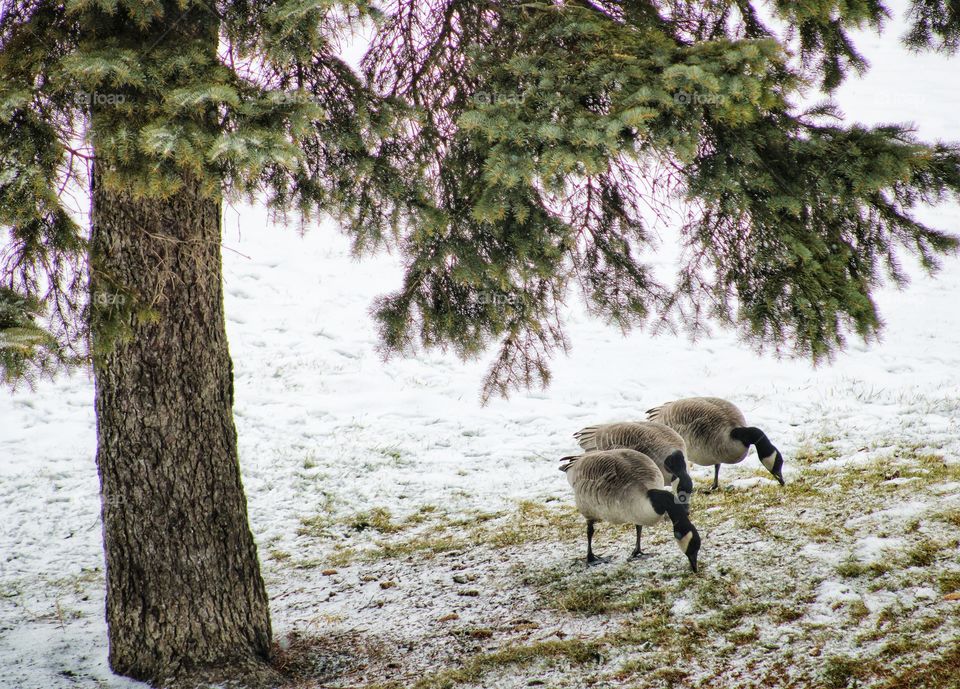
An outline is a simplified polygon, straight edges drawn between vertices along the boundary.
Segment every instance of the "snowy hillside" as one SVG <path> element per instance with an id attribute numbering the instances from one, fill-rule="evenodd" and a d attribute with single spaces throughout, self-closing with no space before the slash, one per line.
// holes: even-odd
<path id="1" fill-rule="evenodd" d="M 552 387 L 479 406 L 478 395 L 487 361 L 464 363 L 437 351 L 382 363 L 368 309 L 372 300 L 400 282 L 396 256 L 352 260 L 347 240 L 326 224 L 305 235 L 269 224 L 258 207 L 228 210 L 224 242 L 226 309 L 235 372 L 236 416 L 245 489 L 270 595 L 276 635 L 290 664 L 329 663 L 307 669 L 317 676 L 345 671 L 345 685 L 387 680 L 427 686 L 524 686 L 540 677 L 552 686 L 612 686 L 648 677 L 718 686 L 847 686 L 846 680 L 901 681 L 960 636 L 960 550 L 960 259 L 948 260 L 936 281 L 919 275 L 906 291 L 883 291 L 879 301 L 888 326 L 881 344 L 854 343 L 828 367 L 758 354 L 721 329 L 698 341 L 634 332 L 627 337 L 570 306 L 564 320 L 574 350 L 554 363 Z M 102 560 L 91 379 L 82 374 L 0 398 L 0 687 L 142 687 L 111 675 L 106 663 Z M 653 529 L 649 542 L 655 557 L 624 565 L 631 543 L 628 530 L 599 526 L 598 549 L 617 563 L 589 572 L 577 561 L 585 550 L 583 529 L 556 460 L 577 450 L 571 434 L 589 423 L 638 418 L 655 403 L 696 393 L 733 399 L 785 454 L 787 488 L 779 489 L 753 457 L 720 475 L 728 491 L 697 497 L 691 517 L 703 536 L 702 575 L 690 576 L 665 527 Z M 838 99 L 851 119 L 866 122 L 914 121 L 925 138 L 960 139 L 960 61 L 908 55 L 883 38 L 865 36 L 859 46 L 874 64 L 866 78 L 843 87 Z M 960 208 L 948 204 L 924 215 L 934 225 L 960 233 Z M 671 237 L 664 232 L 659 268 L 670 270 Z M 693 477 L 703 487 L 713 471 L 696 469 Z"/>

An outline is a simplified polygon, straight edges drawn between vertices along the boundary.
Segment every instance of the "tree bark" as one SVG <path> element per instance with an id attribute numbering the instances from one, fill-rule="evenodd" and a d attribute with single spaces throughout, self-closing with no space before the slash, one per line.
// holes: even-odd
<path id="1" fill-rule="evenodd" d="M 109 660 L 113 672 L 162 685 L 179 682 L 183 677 L 203 677 L 209 680 L 257 671 L 270 656 L 271 630 L 267 598 L 242 488 L 234 423 L 232 366 L 226 338 L 221 273 L 221 199 L 204 197 L 198 185 L 188 179 L 182 191 L 170 200 L 136 199 L 127 193 L 100 188 L 94 168 L 90 279 L 94 308 L 133 308 L 124 313 L 129 334 L 95 356 L 95 401 L 107 584 L 106 611 L 109 633 Z M 103 349 L 94 324 L 94 351 Z M 149 305 L 148 318 L 139 308 Z"/>

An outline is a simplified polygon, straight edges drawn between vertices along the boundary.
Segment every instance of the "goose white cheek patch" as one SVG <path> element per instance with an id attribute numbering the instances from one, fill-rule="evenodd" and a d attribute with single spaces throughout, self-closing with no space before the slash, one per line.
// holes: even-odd
<path id="1" fill-rule="evenodd" d="M 682 552 L 686 553 L 693 536 L 693 532 L 691 531 L 684 536 L 678 540 L 678 544 Z"/>
<path id="2" fill-rule="evenodd" d="M 766 467 L 768 471 L 772 471 L 775 464 L 776 458 L 776 453 L 769 456 L 761 459 L 761 462 L 765 468 Z"/>

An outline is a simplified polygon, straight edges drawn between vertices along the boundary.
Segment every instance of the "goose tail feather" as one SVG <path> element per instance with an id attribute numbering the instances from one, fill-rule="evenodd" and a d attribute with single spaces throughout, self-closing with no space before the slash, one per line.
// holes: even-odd
<path id="1" fill-rule="evenodd" d="M 591 426 L 583 429 L 574 434 L 581 448 L 586 451 L 590 451 L 599 449 L 596 442 L 597 426 Z"/>

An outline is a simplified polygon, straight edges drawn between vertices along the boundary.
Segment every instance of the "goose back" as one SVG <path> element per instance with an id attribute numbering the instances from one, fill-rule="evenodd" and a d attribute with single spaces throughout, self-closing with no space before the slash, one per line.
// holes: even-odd
<path id="1" fill-rule="evenodd" d="M 573 489 L 577 508 L 589 520 L 595 520 L 618 524 L 625 523 L 651 526 L 661 520 L 662 516 L 654 510 L 647 495 L 648 490 L 664 488 L 664 480 L 660 470 L 652 459 L 646 455 L 629 449 L 588 452 L 580 456 L 563 458 L 566 464 L 560 468 L 566 472 L 568 481 Z"/>
<path id="2" fill-rule="evenodd" d="M 682 436 L 686 444 L 688 459 L 696 464 L 706 466 L 724 463 L 731 464 L 740 462 L 747 454 L 748 446 L 730 436 L 732 429 L 747 425 L 742 412 L 733 404 L 723 399 L 711 397 L 696 397 L 669 402 L 648 411 L 648 419 L 670 426 Z"/>
<path id="3" fill-rule="evenodd" d="M 667 457 L 679 449 L 686 454 L 684 439 L 673 429 L 666 425 L 656 422 L 619 422 L 621 423 L 601 424 L 587 427 L 574 434 L 583 450 L 588 452 L 592 451 L 628 448 L 645 454 L 656 463 L 662 474 L 664 481 L 668 484 L 673 480 L 673 476 L 666 468 L 664 464 Z"/>

